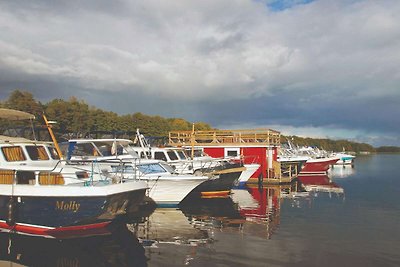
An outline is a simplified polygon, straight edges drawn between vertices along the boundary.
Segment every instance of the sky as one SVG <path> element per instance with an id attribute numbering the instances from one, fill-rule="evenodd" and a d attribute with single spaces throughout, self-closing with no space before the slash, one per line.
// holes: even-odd
<path id="1" fill-rule="evenodd" d="M 252 0 L 212 0 L 192 1 L 184 0 L 164 1 L 106 0 L 64 1 L 42 0 L 30 1 L 0 1 L 0 100 L 5 100 L 14 89 L 31 92 L 36 99 L 45 103 L 55 98 L 69 99 L 72 95 L 98 108 L 122 114 L 141 113 L 166 117 L 179 117 L 193 122 L 202 121 L 220 129 L 271 128 L 284 134 L 319 138 L 346 139 L 375 145 L 400 145 L 400 1 L 396 0 Z"/>

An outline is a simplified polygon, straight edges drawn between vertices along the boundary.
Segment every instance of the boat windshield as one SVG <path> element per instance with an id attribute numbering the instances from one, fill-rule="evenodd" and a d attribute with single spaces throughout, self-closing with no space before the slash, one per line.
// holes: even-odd
<path id="1" fill-rule="evenodd" d="M 143 164 L 137 165 L 138 169 L 143 173 L 145 174 L 158 173 L 166 173 L 167 171 L 168 170 L 164 169 L 162 165 L 158 163 L 150 163 L 148 164 Z"/>
<path id="2" fill-rule="evenodd" d="M 83 140 L 75 141 L 73 140 L 68 143 L 64 143 L 60 145 L 63 154 L 71 156 L 84 157 L 97 157 L 120 156 L 128 156 L 132 158 L 138 158 L 138 154 L 134 151 L 130 143 L 126 140 L 94 140 Z M 56 155 L 52 155 L 53 158 Z"/>
<path id="3" fill-rule="evenodd" d="M 159 162 L 159 163 L 166 171 L 170 173 L 174 173 L 175 171 L 173 167 L 167 163 L 163 161 Z"/>

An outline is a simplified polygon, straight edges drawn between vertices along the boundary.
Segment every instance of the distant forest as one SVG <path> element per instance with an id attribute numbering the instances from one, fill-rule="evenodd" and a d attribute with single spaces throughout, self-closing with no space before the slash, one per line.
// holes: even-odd
<path id="1" fill-rule="evenodd" d="M 181 118 L 166 118 L 159 116 L 151 116 L 138 112 L 126 115 L 119 115 L 113 112 L 103 110 L 89 105 L 82 100 L 72 97 L 68 100 L 56 99 L 44 104 L 36 100 L 32 94 L 28 92 L 19 90 L 15 90 L 9 95 L 8 99 L 0 102 L 0 107 L 14 109 L 28 112 L 36 116 L 34 126 L 38 134 L 48 138 L 48 134 L 43 127 L 44 123 L 42 116 L 43 112 L 49 120 L 55 120 L 57 123 L 52 126 L 55 133 L 58 139 L 63 139 L 80 137 L 102 137 L 107 134 L 112 137 L 116 136 L 121 137 L 132 137 L 138 128 L 139 130 L 148 137 L 155 137 L 162 140 L 166 140 L 169 131 L 178 130 L 191 130 L 193 123 Z M 338 140 L 307 138 L 303 138 L 295 136 L 282 136 L 281 141 L 283 144 L 289 139 L 294 143 L 300 146 L 306 145 L 318 147 L 330 151 L 350 151 L 359 152 L 363 151 L 372 152 L 400 152 L 400 147 L 390 147 L 388 146 L 376 148 L 368 144 L 353 142 L 345 140 Z M 194 122 L 195 130 L 208 130 L 213 129 L 209 124 L 202 122 Z M 10 128 L 10 122 L 4 121 L 0 121 L 0 128 L 5 129 Z M 12 126 L 23 129 L 23 124 L 13 122 Z"/>

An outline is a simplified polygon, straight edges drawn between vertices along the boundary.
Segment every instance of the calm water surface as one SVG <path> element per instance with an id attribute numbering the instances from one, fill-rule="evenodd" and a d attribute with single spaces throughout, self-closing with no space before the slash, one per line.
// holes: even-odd
<path id="1" fill-rule="evenodd" d="M 297 266 L 400 266 L 400 203 L 399 199 L 400 177 L 397 170 L 400 163 L 400 154 L 384 154 L 357 157 L 354 168 L 335 167 L 330 176 L 332 181 L 316 179 L 314 191 L 309 194 L 281 194 L 281 191 L 289 192 L 296 188 L 274 187 L 236 190 L 230 199 L 212 199 L 189 203 L 178 209 L 157 209 L 144 223 L 119 226 L 113 235 L 65 241 L 47 240 L 4 234 L 0 235 L 0 266 L 20 265 L 35 266 Z"/>

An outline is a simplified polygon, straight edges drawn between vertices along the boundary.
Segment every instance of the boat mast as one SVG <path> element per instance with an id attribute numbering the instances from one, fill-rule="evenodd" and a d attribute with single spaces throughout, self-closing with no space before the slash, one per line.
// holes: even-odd
<path id="1" fill-rule="evenodd" d="M 195 139 L 194 141 L 195 126 L 193 122 L 192 126 L 191 141 L 191 158 L 193 161 L 194 157 L 194 143 Z"/>
<path id="2" fill-rule="evenodd" d="M 56 150 L 59 155 L 60 159 L 64 157 L 63 156 L 62 153 L 60 149 L 57 141 L 52 130 L 52 126 L 51 125 L 47 119 L 44 113 L 42 115 L 47 128 L 50 135 L 54 144 Z"/>
<path id="3" fill-rule="evenodd" d="M 137 127 L 136 134 L 137 141 L 138 141 L 140 146 L 143 150 L 145 159 L 149 159 L 149 156 L 151 159 L 151 148 L 149 144 L 147 142 L 143 134 L 142 135 Z"/>

